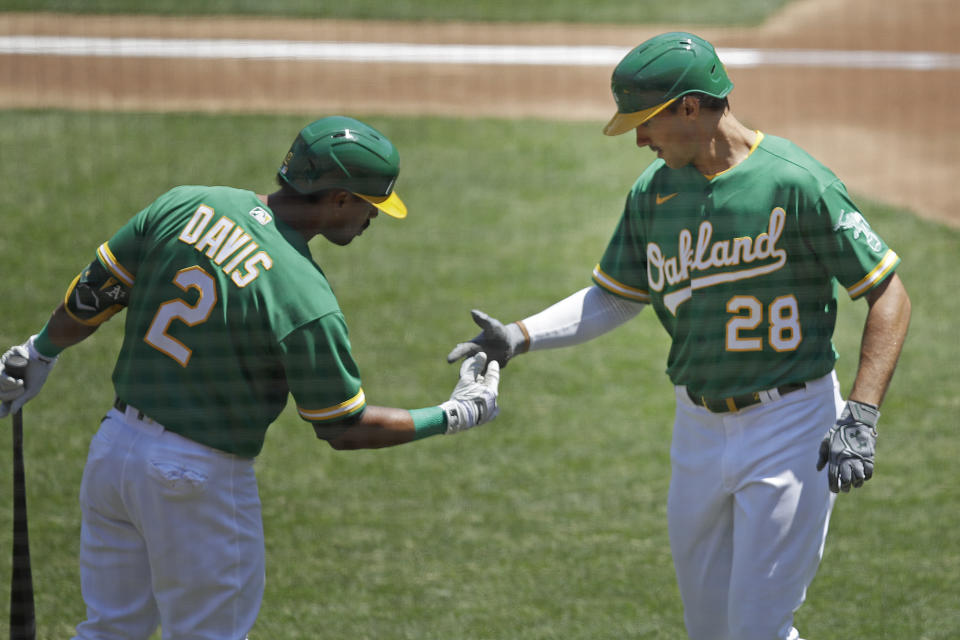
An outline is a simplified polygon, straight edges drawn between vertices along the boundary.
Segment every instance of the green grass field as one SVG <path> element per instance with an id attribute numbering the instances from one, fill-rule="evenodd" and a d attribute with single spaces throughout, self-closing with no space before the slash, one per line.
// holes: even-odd
<path id="1" fill-rule="evenodd" d="M 665 514 L 673 392 L 663 372 L 668 342 L 649 310 L 628 325 L 579 348 L 523 356 L 504 370 L 499 420 L 474 431 L 383 451 L 333 452 L 289 408 L 270 431 L 258 466 L 267 538 L 268 582 L 262 613 L 251 637 L 450 640 L 683 638 L 682 616 L 668 548 Z M 443 357 L 454 343 L 475 333 L 467 310 L 476 306 L 508 321 L 532 312 L 589 283 L 589 275 L 617 221 L 626 189 L 650 159 L 625 138 L 605 138 L 595 123 L 365 117 L 397 142 L 404 162 L 398 189 L 412 211 L 405 222 L 382 217 L 347 249 L 314 240 L 313 254 L 328 273 L 345 312 L 370 402 L 412 408 L 438 403 L 447 397 L 457 377 Z M 881 419 L 877 474 L 863 489 L 839 498 L 824 562 L 796 622 L 807 639 L 955 640 L 960 628 L 960 487 L 954 465 L 960 454 L 956 431 L 960 402 L 956 373 L 960 347 L 951 330 L 960 311 L 954 283 L 960 252 L 960 232 L 879 205 L 863 203 L 868 219 L 904 258 L 900 271 L 915 304 L 911 333 Z M 107 114 L 0 111 L 2 259 L 0 346 L 18 343 L 40 328 L 70 279 L 92 259 L 96 247 L 133 213 L 171 186 L 184 183 L 228 184 L 265 192 L 290 140 L 307 119 L 295 117 Z M 123 329 L 117 318 L 91 339 L 65 353 L 41 395 L 25 409 L 27 481 L 40 638 L 67 638 L 83 615 L 76 561 L 80 518 L 77 495 L 87 444 L 112 400 L 110 374 Z M 842 356 L 837 368 L 846 389 L 852 377 L 866 304 L 844 302 L 837 340 Z M 0 550 L 10 549 L 10 466 L 0 462 Z M 9 553 L 0 553 L 0 620 L 6 620 Z"/>
<path id="2" fill-rule="evenodd" d="M 738 0 L 731 9 L 731 3 L 694 0 L 681 3 L 666 3 L 653 0 L 638 0 L 628 3 L 621 0 L 528 0 L 524 2 L 504 2 L 500 0 L 395 0 L 391 2 L 380 0 L 341 0 L 337 2 L 323 2 L 311 0 L 194 0 L 153 0 L 148 4 L 138 0 L 0 0 L 0 11 L 50 11 L 72 13 L 108 14 L 112 13 L 174 15 L 257 15 L 279 17 L 345 19 L 468 21 L 541 22 L 562 21 L 627 24 L 681 22 L 722 25 L 741 25 L 758 24 L 769 14 L 786 4 L 789 0 Z"/>

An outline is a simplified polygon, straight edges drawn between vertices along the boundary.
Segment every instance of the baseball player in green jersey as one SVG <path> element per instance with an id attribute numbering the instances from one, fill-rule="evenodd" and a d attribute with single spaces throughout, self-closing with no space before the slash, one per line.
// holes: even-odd
<path id="1" fill-rule="evenodd" d="M 879 409 L 896 364 L 909 324 L 910 301 L 895 270 L 901 260 L 871 228 L 834 174 L 791 142 L 744 126 L 732 116 L 727 97 L 733 86 L 712 45 L 693 34 L 669 32 L 650 39 L 629 52 L 613 71 L 612 88 L 618 111 L 603 131 L 609 136 L 634 131 L 638 147 L 650 147 L 658 156 L 630 189 L 619 224 L 592 275 L 593 284 L 530 317 L 505 325 L 478 310 L 472 313 L 482 332 L 449 353 L 449 362 L 482 350 L 502 364 L 526 351 L 579 344 L 619 326 L 650 305 L 673 341 L 665 371 L 675 386 L 676 406 L 671 453 L 672 471 L 668 500 L 669 535 L 688 633 L 695 640 L 797 640 L 793 618 L 819 565 L 836 492 L 858 487 L 872 476 Z M 836 283 L 853 299 L 865 298 L 869 306 L 857 375 L 845 402 L 833 367 L 837 356 L 831 341 L 837 312 Z"/>
<path id="2" fill-rule="evenodd" d="M 96 258 L 72 282 L 44 329 L 5 353 L 0 364 L 16 353 L 30 359 L 23 383 L 0 372 L 0 417 L 12 413 L 37 394 L 62 350 L 85 339 L 116 312 L 126 309 L 124 338 L 113 375 L 117 399 L 92 441 L 80 491 L 82 518 L 80 565 L 87 620 L 77 626 L 77 638 L 148 638 L 160 625 L 164 638 L 244 639 L 255 622 L 264 589 L 264 541 L 259 498 L 253 466 L 267 431 L 292 394 L 299 414 L 335 449 L 390 447 L 437 434 L 459 432 L 496 417 L 499 371 L 483 354 L 465 362 L 451 398 L 436 406 L 411 411 L 368 404 L 351 350 L 345 317 L 321 268 L 313 261 L 307 242 L 318 234 L 339 245 L 350 244 L 381 211 L 395 218 L 406 217 L 406 207 L 393 190 L 399 171 L 399 156 L 393 144 L 377 130 L 352 118 L 334 116 L 315 121 L 300 132 L 278 171 L 279 190 L 266 196 L 228 187 L 183 186 L 171 189 L 137 214 L 96 250 Z"/>

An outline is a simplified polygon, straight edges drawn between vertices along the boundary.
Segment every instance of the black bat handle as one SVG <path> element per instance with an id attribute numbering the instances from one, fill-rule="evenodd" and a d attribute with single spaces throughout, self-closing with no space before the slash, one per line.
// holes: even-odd
<path id="1" fill-rule="evenodd" d="M 18 410 L 13 416 L 14 519 L 13 524 L 13 545 L 10 614 L 10 640 L 36 640 L 36 628 L 32 574 L 30 557 L 23 452 L 23 435 L 22 412 Z M 3 366 L 7 375 L 20 380 L 24 379 L 28 363 L 27 359 L 17 354 L 10 354 Z"/>
<path id="2" fill-rule="evenodd" d="M 3 364 L 3 369 L 8 376 L 18 380 L 23 380 L 25 377 L 28 364 L 28 360 L 24 357 L 15 353 L 9 355 L 7 359 Z"/>

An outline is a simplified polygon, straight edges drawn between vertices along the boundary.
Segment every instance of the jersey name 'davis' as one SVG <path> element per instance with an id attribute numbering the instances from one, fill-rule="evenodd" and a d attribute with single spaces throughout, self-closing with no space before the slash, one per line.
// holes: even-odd
<path id="1" fill-rule="evenodd" d="M 273 258 L 263 250 L 253 253 L 259 246 L 241 226 L 226 216 L 222 216 L 207 232 L 207 228 L 216 212 L 210 207 L 202 203 L 183 228 L 178 238 L 182 242 L 193 246 L 195 250 L 203 253 L 216 264 L 221 266 L 224 274 L 230 276 L 230 280 L 239 287 L 244 287 L 260 275 L 260 268 L 269 269 L 273 267 Z M 243 271 L 236 269 L 243 262 Z"/>

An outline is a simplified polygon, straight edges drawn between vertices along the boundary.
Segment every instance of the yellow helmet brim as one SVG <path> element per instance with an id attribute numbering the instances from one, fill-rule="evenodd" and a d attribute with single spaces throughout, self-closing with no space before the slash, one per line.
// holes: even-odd
<path id="1" fill-rule="evenodd" d="M 368 196 L 361 194 L 354 194 L 373 205 L 386 214 L 398 219 L 404 219 L 407 215 L 407 210 L 406 206 L 399 197 L 396 192 L 392 192 L 389 196 L 382 197 Z"/>
<path id="2" fill-rule="evenodd" d="M 616 113 L 604 128 L 603 133 L 609 136 L 615 136 L 625 133 L 634 129 L 662 111 L 675 101 L 676 97 L 663 103 L 647 109 L 631 113 Z"/>

